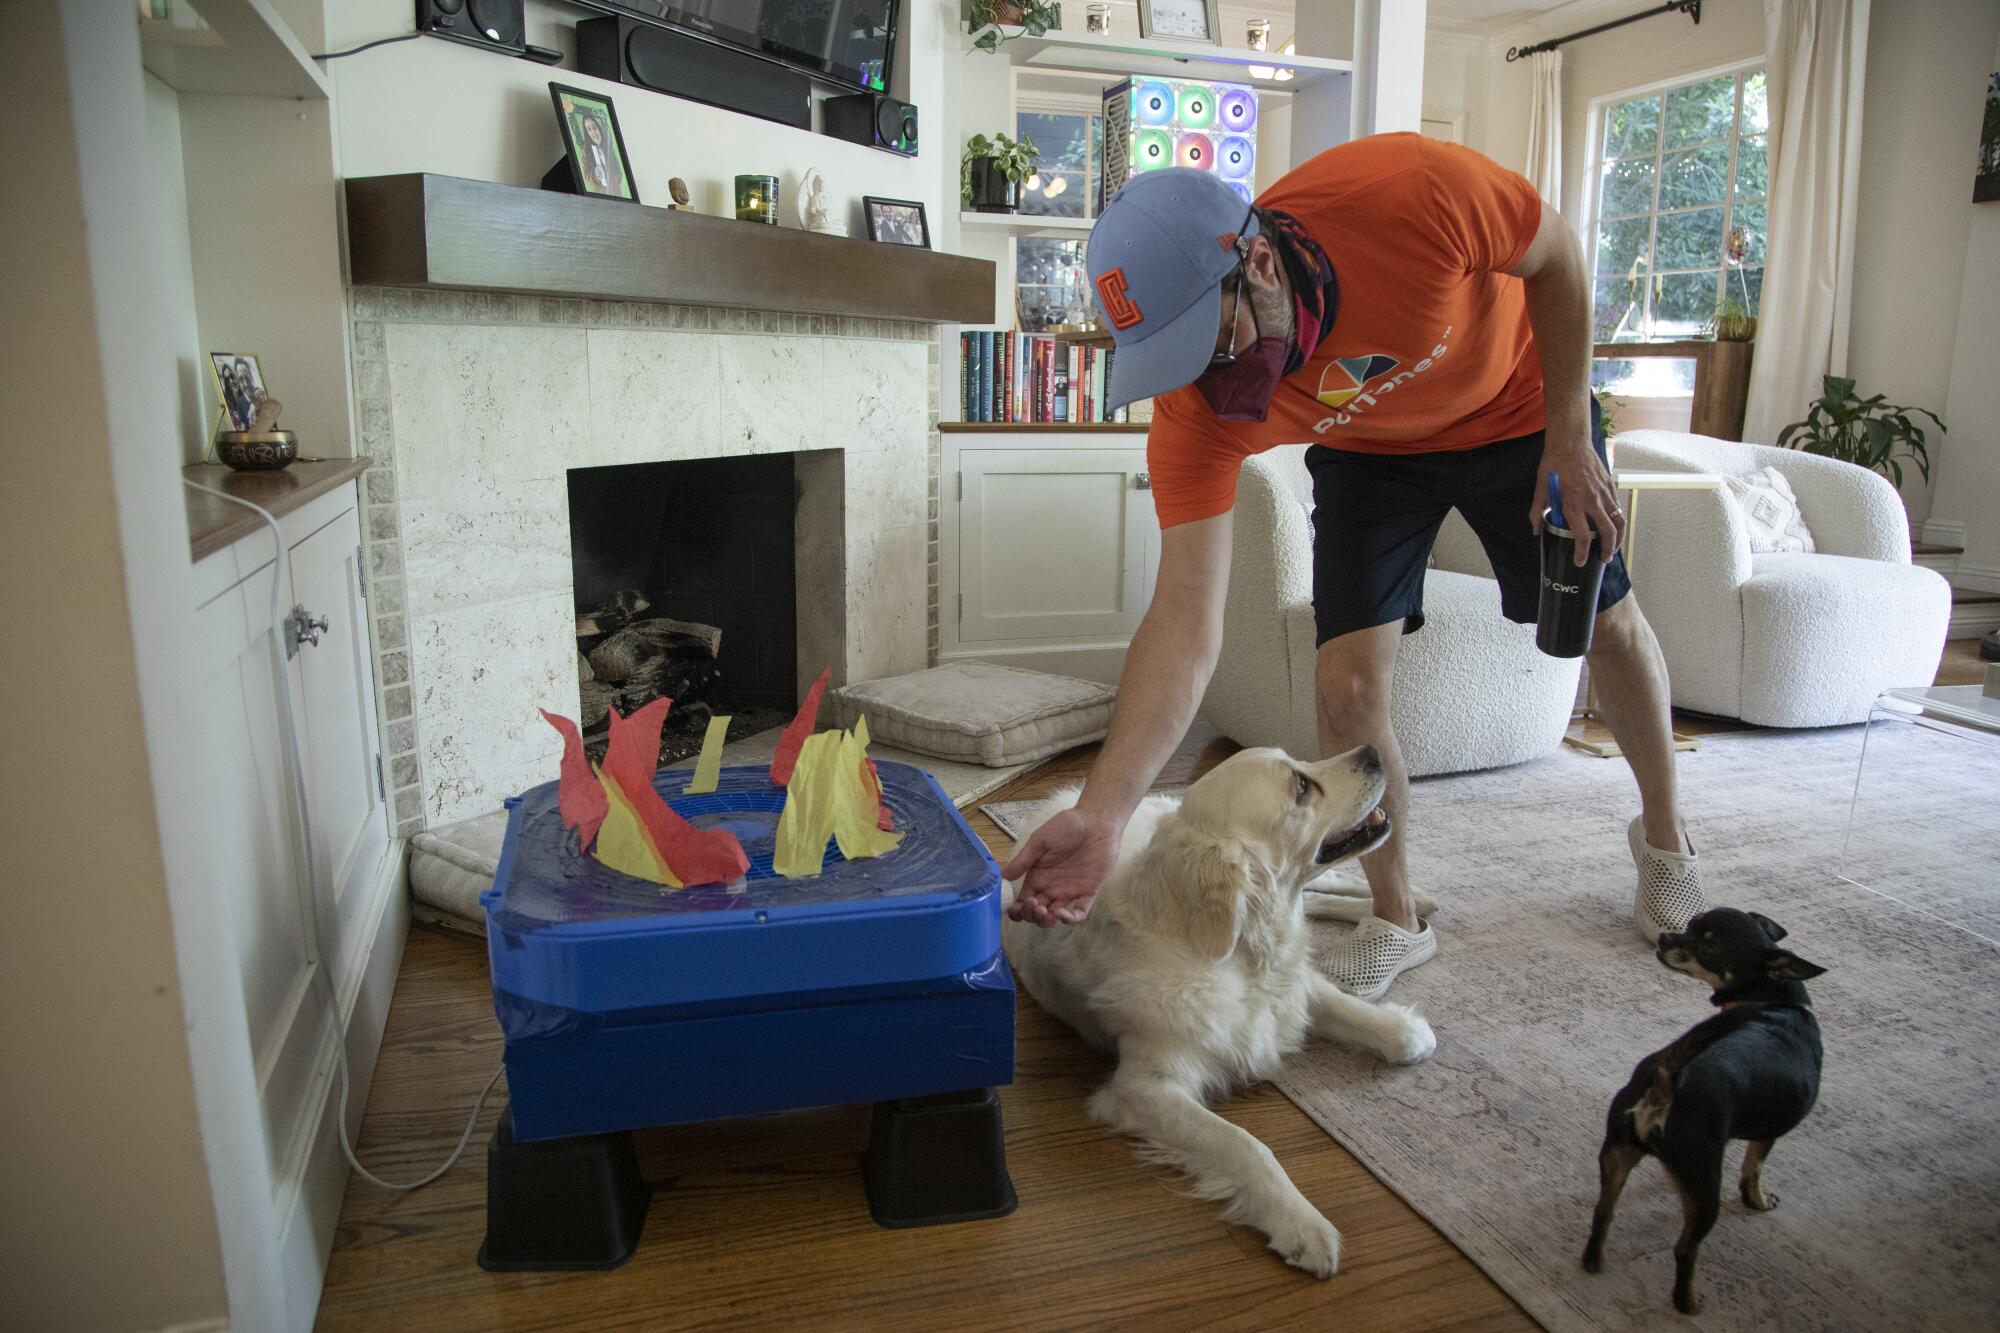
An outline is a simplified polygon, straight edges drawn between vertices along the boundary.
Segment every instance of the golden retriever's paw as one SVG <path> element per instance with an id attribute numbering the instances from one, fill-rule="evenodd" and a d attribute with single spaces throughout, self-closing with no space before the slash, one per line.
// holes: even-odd
<path id="1" fill-rule="evenodd" d="M 1321 1279 L 1331 1278 L 1337 1272 L 1341 1242 L 1339 1232 L 1312 1208 L 1306 1207 L 1296 1218 L 1270 1232 L 1270 1246 L 1288 1264 Z"/>
<path id="2" fill-rule="evenodd" d="M 1397 1064 L 1413 1064 L 1428 1059 L 1436 1050 L 1437 1042 L 1434 1032 L 1427 1020 L 1413 1010 L 1402 1006 L 1379 1004 L 1383 1019 L 1375 1049 L 1387 1061 Z"/>

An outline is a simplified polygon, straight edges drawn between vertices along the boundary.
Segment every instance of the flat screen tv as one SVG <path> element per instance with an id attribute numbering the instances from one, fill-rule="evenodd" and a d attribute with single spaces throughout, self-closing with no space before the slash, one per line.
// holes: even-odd
<path id="1" fill-rule="evenodd" d="M 886 90 L 897 33 L 900 0 L 579 0 L 585 7 L 679 28 L 785 63 L 823 80 L 860 90 Z"/>

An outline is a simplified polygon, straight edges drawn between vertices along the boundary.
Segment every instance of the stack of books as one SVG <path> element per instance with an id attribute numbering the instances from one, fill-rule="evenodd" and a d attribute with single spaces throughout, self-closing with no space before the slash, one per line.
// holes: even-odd
<path id="1" fill-rule="evenodd" d="M 1127 421 L 1126 408 L 1111 410 L 1105 406 L 1105 388 L 1116 350 L 1109 345 L 1073 343 L 1056 336 L 1005 331 L 974 331 L 961 333 L 962 419 L 968 422 L 1009 423 L 1078 423 Z"/>

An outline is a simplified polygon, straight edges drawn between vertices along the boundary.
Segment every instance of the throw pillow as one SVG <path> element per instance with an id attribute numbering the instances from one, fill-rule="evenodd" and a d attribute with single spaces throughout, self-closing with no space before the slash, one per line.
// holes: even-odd
<path id="1" fill-rule="evenodd" d="M 1783 474 L 1773 467 L 1767 466 L 1746 476 L 1725 476 L 1726 493 L 1745 517 L 1752 553 L 1813 552 L 1815 548 L 1812 536 L 1804 521 L 1797 499 Z"/>
<path id="2" fill-rule="evenodd" d="M 1001 767 L 1030 762 L 1103 737 L 1107 733 L 1115 692 L 1108 687 L 1080 679 L 978 662 L 958 662 L 897 677 L 850 684 L 828 695 L 833 722 L 850 728 L 861 714 L 867 715 L 872 740 L 943 759 Z"/>

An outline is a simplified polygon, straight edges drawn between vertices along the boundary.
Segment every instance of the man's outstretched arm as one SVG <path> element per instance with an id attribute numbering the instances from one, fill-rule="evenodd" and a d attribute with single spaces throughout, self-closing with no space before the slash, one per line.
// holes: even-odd
<path id="1" fill-rule="evenodd" d="M 1076 806 L 1043 823 L 1003 871 L 1006 879 L 1023 881 L 1009 914 L 1043 926 L 1082 921 L 1098 888 L 1115 863 L 1125 824 L 1190 726 L 1218 658 L 1231 552 L 1232 514 L 1169 527 L 1162 533 L 1161 562 L 1154 597 L 1128 650 L 1109 733 Z"/>
<path id="2" fill-rule="evenodd" d="M 1531 528 L 1540 532 L 1542 511 L 1547 505 L 1547 474 L 1560 475 L 1569 528 L 1578 534 L 1576 563 L 1583 564 L 1593 530 L 1599 537 L 1603 559 L 1616 552 L 1622 542 L 1624 522 L 1611 475 L 1593 452 L 1591 425 L 1591 285 L 1578 238 L 1559 214 L 1545 202 L 1536 236 L 1520 262 L 1507 272 L 1524 280 L 1527 311 L 1543 366 L 1546 419 L 1545 448 L 1530 516 Z"/>

